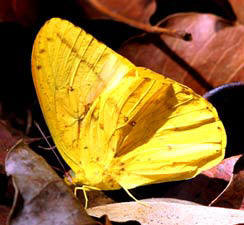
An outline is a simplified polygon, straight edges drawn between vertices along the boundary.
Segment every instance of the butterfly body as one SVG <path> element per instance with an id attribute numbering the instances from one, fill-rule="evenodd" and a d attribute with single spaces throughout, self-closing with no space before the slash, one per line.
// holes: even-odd
<path id="1" fill-rule="evenodd" d="M 148 69 L 136 66 L 101 43 L 81 29 L 64 20 L 54 18 L 46 23 L 38 34 L 34 44 L 32 56 L 32 64 L 33 78 L 40 104 L 45 118 L 57 148 L 72 170 L 71 183 L 77 186 L 83 185 L 101 190 L 113 190 L 121 188 L 128 189 L 143 185 L 176 180 L 187 179 L 215 165 L 223 159 L 226 142 L 225 130 L 214 108 L 211 104 L 187 87 Z"/>

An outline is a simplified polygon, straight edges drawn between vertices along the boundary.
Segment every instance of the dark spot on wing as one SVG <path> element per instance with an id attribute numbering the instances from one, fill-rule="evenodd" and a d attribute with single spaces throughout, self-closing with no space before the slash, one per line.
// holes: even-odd
<path id="1" fill-rule="evenodd" d="M 111 178 L 109 178 L 108 183 L 112 183 L 113 181 L 113 179 Z"/>
<path id="2" fill-rule="evenodd" d="M 136 122 L 134 121 L 130 121 L 129 123 L 133 128 L 136 124 Z"/>
<path id="3" fill-rule="evenodd" d="M 38 65 L 36 66 L 37 70 L 39 70 L 43 67 L 40 65 Z"/>
<path id="4" fill-rule="evenodd" d="M 45 49 L 40 49 L 39 53 L 41 54 L 45 52 Z"/>
<path id="5" fill-rule="evenodd" d="M 192 94 L 188 89 L 184 89 L 184 94 L 188 95 Z"/>
<path id="6" fill-rule="evenodd" d="M 87 114 L 91 106 L 91 104 L 89 103 L 84 106 L 85 108 L 85 114 Z"/>
<path id="7" fill-rule="evenodd" d="M 127 122 L 128 121 L 128 117 L 125 116 L 124 118 L 124 122 Z"/>
<path id="8" fill-rule="evenodd" d="M 126 164 L 122 162 L 120 164 L 121 168 L 122 167 Z"/>
<path id="9" fill-rule="evenodd" d="M 101 123 L 99 123 L 99 125 L 100 129 L 104 130 L 104 125 Z"/>
<path id="10" fill-rule="evenodd" d="M 69 86 L 68 89 L 70 92 L 74 91 L 74 88 L 71 86 Z"/>
<path id="11" fill-rule="evenodd" d="M 167 148 L 168 146 L 168 150 L 172 150 L 172 146 L 168 145 Z"/>
<path id="12" fill-rule="evenodd" d="M 96 122 L 98 120 L 99 114 L 99 109 L 97 108 L 96 107 L 92 113 L 92 117 Z"/>

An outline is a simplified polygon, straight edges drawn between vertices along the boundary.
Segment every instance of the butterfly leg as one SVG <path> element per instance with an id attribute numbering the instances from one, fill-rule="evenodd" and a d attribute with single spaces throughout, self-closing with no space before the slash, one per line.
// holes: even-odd
<path id="1" fill-rule="evenodd" d="M 85 204 L 84 208 L 87 209 L 88 203 L 88 198 L 86 192 L 92 190 L 99 190 L 101 189 L 90 186 L 84 185 L 81 187 L 75 187 L 74 190 L 74 194 L 77 198 L 77 192 L 78 190 L 82 190 L 84 195 L 85 203 Z"/>
<path id="2" fill-rule="evenodd" d="M 137 199 L 131 194 L 127 188 L 122 187 L 129 196 L 135 201 L 140 204 L 144 205 L 145 206 L 150 206 L 148 204 Z"/>
<path id="3" fill-rule="evenodd" d="M 83 192 L 84 197 L 85 201 L 85 203 L 84 208 L 87 209 L 88 203 L 88 198 L 86 192 L 87 191 L 89 190 L 85 188 L 87 187 L 83 186 L 81 187 L 75 187 L 74 190 L 74 194 L 77 198 L 77 191 L 82 190 Z"/>

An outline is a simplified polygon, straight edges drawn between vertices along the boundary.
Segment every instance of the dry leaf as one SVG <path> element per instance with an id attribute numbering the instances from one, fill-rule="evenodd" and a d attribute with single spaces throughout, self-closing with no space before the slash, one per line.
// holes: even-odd
<path id="1" fill-rule="evenodd" d="M 198 205 L 193 205 L 189 202 L 183 201 L 172 202 L 160 200 L 153 200 L 146 202 L 146 206 L 142 204 L 136 202 L 132 202 L 111 204 L 103 206 L 94 207 L 87 210 L 89 215 L 93 216 L 100 217 L 105 214 L 108 215 L 109 219 L 112 221 L 122 222 L 130 220 L 134 220 L 138 221 L 143 225 L 147 225 L 151 224 L 156 225 L 173 225 L 177 224 L 184 225 L 194 224 L 203 225 L 209 224 L 214 225 L 228 225 L 240 223 L 244 223 L 244 212 L 239 210 L 228 209 L 213 207 L 209 207 Z"/>
<path id="2" fill-rule="evenodd" d="M 228 182 L 230 181 L 233 174 L 233 169 L 236 163 L 241 156 L 242 155 L 237 155 L 239 156 L 234 156 L 226 159 L 221 162 L 221 163 L 214 167 L 206 171 L 205 171 L 201 173 L 211 178 L 216 178 L 224 180 Z"/>
<path id="3" fill-rule="evenodd" d="M 233 168 L 236 162 L 240 156 L 236 156 L 234 157 L 228 158 L 224 160 L 216 166 L 208 170 L 203 172 L 199 175 L 192 179 L 176 183 L 169 189 L 165 191 L 163 197 L 168 197 L 187 200 L 205 205 L 209 205 L 226 187 L 228 183 L 231 178 L 233 172 Z"/>
<path id="4" fill-rule="evenodd" d="M 15 22 L 20 23 L 23 25 L 31 25 L 36 20 L 37 16 L 37 12 L 39 0 L 1 0 L 0 3 L 0 21 L 3 22 Z"/>
<path id="5" fill-rule="evenodd" d="M 0 205 L 0 225 L 6 225 L 7 220 L 8 216 L 8 215 L 10 212 L 10 208 L 6 206 Z"/>
<path id="6" fill-rule="evenodd" d="M 243 25 L 237 24 L 230 24 L 230 22 L 219 17 L 209 14 L 187 13 L 182 13 L 169 16 L 160 23 L 160 26 L 170 29 L 182 29 L 192 34 L 193 38 L 193 42 L 186 42 L 163 35 L 159 36 L 145 35 L 136 37 L 126 42 L 119 52 L 125 56 L 138 66 L 143 66 L 170 77 L 193 88 L 197 92 L 201 94 L 217 86 L 234 81 L 244 80 L 243 75 L 244 69 L 243 65 L 244 55 L 244 29 Z"/>
<path id="7" fill-rule="evenodd" d="M 211 205 L 216 206 L 239 209 L 244 209 L 244 156 L 243 156 L 239 158 L 234 167 L 233 175 L 227 187 Z"/>
<path id="8" fill-rule="evenodd" d="M 0 174 L 5 174 L 4 166 L 5 162 L 5 158 L 7 154 L 7 152 L 19 139 L 23 138 L 23 134 L 22 136 L 21 132 L 18 132 L 12 128 L 10 126 L 6 121 L 0 120 Z"/>
<path id="9" fill-rule="evenodd" d="M 148 23 L 149 25 L 149 20 L 153 13 L 155 12 L 156 8 L 156 1 L 154 0 L 136 0 L 132 1 L 128 0 L 119 1 L 115 0 L 77 0 L 78 2 L 83 8 L 86 12 L 88 17 L 94 19 L 109 18 L 111 14 L 117 17 L 117 15 L 133 20 L 139 21 L 143 23 Z M 107 14 L 110 13 L 110 15 Z"/>
<path id="10" fill-rule="evenodd" d="M 228 0 L 232 7 L 237 17 L 238 22 L 242 24 L 244 24 L 244 1 L 242 0 Z"/>
<path id="11" fill-rule="evenodd" d="M 155 0 L 136 0 L 132 1 L 128 0 L 121 1 L 113 0 L 78 0 L 79 3 L 87 13 L 88 17 L 93 18 L 110 18 L 114 20 L 119 21 L 131 26 L 145 31 L 151 33 L 163 33 L 175 37 L 188 41 L 192 40 L 191 34 L 186 32 L 181 29 L 177 30 L 173 30 L 157 27 L 159 26 L 152 26 L 149 21 L 151 16 L 154 12 L 156 8 L 156 4 Z"/>
<path id="12" fill-rule="evenodd" d="M 44 159 L 33 152 L 26 146 L 22 142 L 11 150 L 6 159 L 6 170 L 7 174 L 12 176 L 16 192 L 16 194 L 12 211 L 10 218 L 9 224 L 14 225 L 22 225 L 29 224 L 33 225 L 38 224 L 46 225 L 53 224 L 57 225 L 60 224 L 64 225 L 81 224 L 90 225 L 99 223 L 93 221 L 85 212 L 81 207 L 80 203 L 76 200 L 70 190 L 61 178 L 60 179 L 45 161 Z M 18 208 L 19 201 L 23 203 L 23 207 Z"/>

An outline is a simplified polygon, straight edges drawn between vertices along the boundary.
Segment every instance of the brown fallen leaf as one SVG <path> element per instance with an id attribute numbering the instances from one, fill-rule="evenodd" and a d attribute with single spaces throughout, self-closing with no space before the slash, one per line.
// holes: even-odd
<path id="1" fill-rule="evenodd" d="M 198 203 L 206 206 L 210 204 L 226 187 L 232 175 L 234 166 L 236 162 L 241 156 L 235 156 L 226 159 L 216 166 L 208 170 L 203 172 L 199 175 L 192 179 L 179 182 L 176 182 L 170 189 L 166 190 L 162 197 L 182 199 Z"/>
<path id="2" fill-rule="evenodd" d="M 193 224 L 204 225 L 208 224 L 215 225 L 230 225 L 240 223 L 244 223 L 244 212 L 240 210 L 228 209 L 221 208 L 215 207 L 209 207 L 198 205 L 193 205 L 189 202 L 183 201 L 177 201 L 161 200 L 153 199 L 146 202 L 146 206 L 142 204 L 136 202 L 118 203 L 101 206 L 90 208 L 87 211 L 90 216 L 100 217 L 105 214 L 108 215 L 109 219 L 112 221 L 122 222 L 130 220 L 134 220 L 138 221 L 143 225 L 171 225 L 175 224 L 186 225 Z"/>
<path id="3" fill-rule="evenodd" d="M 7 219 L 10 212 L 10 208 L 6 206 L 0 205 L 0 225 L 6 225 Z"/>
<path id="4" fill-rule="evenodd" d="M 191 40 L 191 34 L 184 31 L 185 30 L 179 29 L 180 30 L 169 29 L 157 26 L 152 26 L 150 23 L 150 18 L 155 11 L 156 7 L 156 0 L 136 0 L 132 1 L 128 0 L 119 1 L 115 0 L 77 0 L 84 10 L 89 18 L 97 19 L 106 18 L 110 18 L 124 23 L 150 33 L 162 33 L 188 41 Z"/>
<path id="5" fill-rule="evenodd" d="M 15 19 L 15 17 L 12 11 L 12 6 L 11 1 L 7 0 L 3 1 L 0 1 L 0 20 L 1 22 L 6 21 L 11 21 Z"/>
<path id="6" fill-rule="evenodd" d="M 243 67 L 244 55 L 244 26 L 236 23 L 235 24 L 214 15 L 209 14 L 191 13 L 182 13 L 172 15 L 164 19 L 159 25 L 172 30 L 182 29 L 192 34 L 193 38 L 193 42 L 185 42 L 181 40 L 175 39 L 165 35 L 158 36 L 152 35 L 143 35 L 135 37 L 127 41 L 121 48 L 119 53 L 126 57 L 138 66 L 143 66 L 165 75 L 192 88 L 201 95 L 211 89 L 222 84 L 237 81 L 243 81 L 244 65 Z"/>
<path id="7" fill-rule="evenodd" d="M 77 201 L 69 188 L 64 182 L 50 167 L 43 158 L 35 153 L 29 148 L 21 142 L 18 144 L 9 152 L 5 162 L 7 175 L 12 176 L 14 186 L 16 191 L 13 208 L 12 209 L 8 224 L 15 225 L 29 224 L 33 225 L 38 224 L 46 225 L 53 224 L 57 225 L 60 224 L 64 225 L 81 224 L 89 225 L 96 224 L 100 224 L 89 217 L 81 206 L 81 204 Z"/>
<path id="8" fill-rule="evenodd" d="M 210 169 L 203 172 L 202 173 L 202 174 L 207 176 L 210 178 L 216 178 L 224 180 L 228 182 L 231 180 L 233 173 L 233 172 L 235 165 L 240 158 L 242 156 L 240 155 L 236 156 L 235 156 L 228 158 L 224 159 L 221 163 Z"/>
<path id="9" fill-rule="evenodd" d="M 14 145 L 15 145 L 18 140 L 24 138 L 23 134 L 19 131 L 17 131 L 10 127 L 10 126 L 6 121 L 0 120 L 0 174 L 5 174 L 5 168 L 4 170 L 5 160 L 6 156 L 9 149 Z"/>
<path id="10" fill-rule="evenodd" d="M 244 156 L 243 156 L 239 158 L 234 167 L 233 175 L 232 176 L 227 187 L 226 188 L 211 204 L 213 206 L 218 206 L 227 208 L 244 209 Z"/>
<path id="11" fill-rule="evenodd" d="M 149 22 L 150 18 L 155 11 L 156 9 L 156 1 L 154 0 L 134 0 L 133 2 L 129 0 L 118 1 L 116 0 L 77 0 L 77 1 L 83 8 L 86 12 L 88 17 L 92 19 L 102 19 L 106 18 L 106 19 L 110 18 L 110 14 L 109 16 L 105 11 L 104 13 L 104 9 L 109 11 L 110 13 L 122 16 L 129 19 L 139 21 L 139 22 L 149 24 Z"/>
<path id="12" fill-rule="evenodd" d="M 31 25 L 33 24 L 37 17 L 37 12 L 39 0 L 1 0 L 0 3 L 0 22 L 16 22 L 26 26 Z"/>

